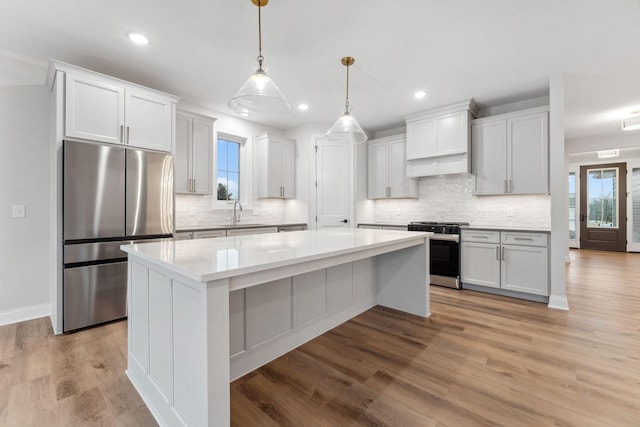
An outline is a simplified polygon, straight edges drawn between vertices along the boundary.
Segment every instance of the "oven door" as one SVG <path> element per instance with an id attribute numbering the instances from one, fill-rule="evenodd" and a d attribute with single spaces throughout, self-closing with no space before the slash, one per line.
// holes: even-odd
<path id="1" fill-rule="evenodd" d="M 441 240 L 436 236 L 430 239 L 430 283 L 436 285 L 450 287 L 460 289 L 459 273 L 460 267 L 460 252 L 458 239 L 451 239 Z"/>

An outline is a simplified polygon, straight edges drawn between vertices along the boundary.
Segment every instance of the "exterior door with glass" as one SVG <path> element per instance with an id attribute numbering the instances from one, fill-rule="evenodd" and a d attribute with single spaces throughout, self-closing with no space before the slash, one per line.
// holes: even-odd
<path id="1" fill-rule="evenodd" d="M 582 166 L 580 172 L 580 247 L 584 249 L 591 249 L 615 251 L 626 251 L 626 182 L 626 163 L 617 163 L 609 164 Z"/>

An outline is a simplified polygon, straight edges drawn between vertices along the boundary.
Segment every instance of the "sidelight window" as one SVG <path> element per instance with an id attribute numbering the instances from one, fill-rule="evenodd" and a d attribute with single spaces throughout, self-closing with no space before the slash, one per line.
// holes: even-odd
<path id="1" fill-rule="evenodd" d="M 568 193 L 569 191 L 569 240 L 576 240 L 576 175 L 574 171 L 569 174 L 569 180 L 568 184 L 569 188 Z"/>

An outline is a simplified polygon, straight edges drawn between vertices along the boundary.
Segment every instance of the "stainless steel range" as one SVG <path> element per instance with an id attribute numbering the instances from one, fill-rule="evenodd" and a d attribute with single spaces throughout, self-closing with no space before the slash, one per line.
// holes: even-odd
<path id="1" fill-rule="evenodd" d="M 460 289 L 460 228 L 470 225 L 464 222 L 435 222 L 422 221 L 408 223 L 408 231 L 416 231 L 433 232 L 434 234 L 430 239 L 430 257 L 429 261 L 430 269 L 430 284 Z"/>

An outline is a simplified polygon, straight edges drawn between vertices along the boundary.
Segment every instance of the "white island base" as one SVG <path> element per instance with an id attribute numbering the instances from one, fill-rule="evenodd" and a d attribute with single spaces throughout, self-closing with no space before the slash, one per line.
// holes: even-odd
<path id="1" fill-rule="evenodd" d="M 337 231 L 315 230 L 276 234 L 143 244 L 122 246 L 129 253 L 128 376 L 158 422 L 161 426 L 228 426 L 230 422 L 230 382 L 378 304 L 424 317 L 429 316 L 428 276 L 428 233 L 355 229 Z"/>

